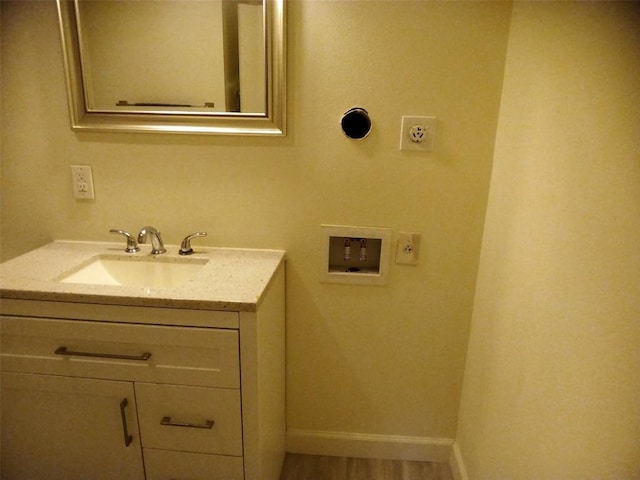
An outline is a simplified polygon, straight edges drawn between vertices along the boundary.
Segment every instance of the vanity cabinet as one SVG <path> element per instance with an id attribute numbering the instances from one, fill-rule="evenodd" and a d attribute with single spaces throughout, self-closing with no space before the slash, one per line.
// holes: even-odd
<path id="1" fill-rule="evenodd" d="M 284 270 L 280 264 L 256 308 L 238 311 L 116 305 L 3 297 L 0 307 L 1 429 L 1 467 L 3 480 L 39 479 L 256 480 L 278 480 L 284 455 Z"/>

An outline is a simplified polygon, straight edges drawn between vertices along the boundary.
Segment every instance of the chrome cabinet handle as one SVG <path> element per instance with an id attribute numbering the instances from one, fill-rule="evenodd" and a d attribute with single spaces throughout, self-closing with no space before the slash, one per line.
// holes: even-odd
<path id="1" fill-rule="evenodd" d="M 145 352 L 139 355 L 108 354 L 108 353 L 81 352 L 68 350 L 66 346 L 61 346 L 55 350 L 54 354 L 58 355 L 69 356 L 78 356 L 96 358 L 116 359 L 125 360 L 147 361 L 152 355 L 150 352 Z"/>
<path id="2" fill-rule="evenodd" d="M 128 404 L 128 401 L 125 397 L 120 404 L 120 410 L 122 422 L 124 438 L 125 446 L 127 447 L 131 444 L 133 437 L 129 434 L 127 425 L 126 410 L 125 410 Z"/>
<path id="3" fill-rule="evenodd" d="M 160 422 L 160 425 L 164 426 L 179 427 L 193 428 L 206 429 L 212 429 L 215 422 L 212 420 L 206 420 L 204 424 L 181 423 L 172 421 L 171 417 L 165 415 Z"/>

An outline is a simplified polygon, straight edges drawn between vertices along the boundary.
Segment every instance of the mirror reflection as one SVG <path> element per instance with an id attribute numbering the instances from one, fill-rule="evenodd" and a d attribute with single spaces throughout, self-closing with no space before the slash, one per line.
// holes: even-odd
<path id="1" fill-rule="evenodd" d="M 177 1 L 155 0 L 76 0 L 77 22 L 80 41 L 80 51 L 87 107 L 89 111 L 158 110 L 176 111 L 265 113 L 265 40 L 263 4 L 261 0 L 183 0 Z"/>

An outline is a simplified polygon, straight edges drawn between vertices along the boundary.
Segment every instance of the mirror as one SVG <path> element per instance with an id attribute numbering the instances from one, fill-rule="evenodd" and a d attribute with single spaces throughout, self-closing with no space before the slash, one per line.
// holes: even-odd
<path id="1" fill-rule="evenodd" d="M 285 23 L 284 0 L 57 0 L 72 126 L 73 130 L 246 135 L 285 135 L 286 92 Z"/>

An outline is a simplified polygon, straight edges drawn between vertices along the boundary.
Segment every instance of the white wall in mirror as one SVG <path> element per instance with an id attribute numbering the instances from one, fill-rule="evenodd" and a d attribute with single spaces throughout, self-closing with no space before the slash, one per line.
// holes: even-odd
<path id="1" fill-rule="evenodd" d="M 261 6 L 254 4 L 240 4 L 238 8 L 238 47 L 240 90 L 241 94 L 240 111 L 245 112 L 261 112 L 265 111 L 266 88 L 265 84 L 266 72 L 264 66 L 264 50 L 260 44 L 256 44 L 256 32 L 262 31 L 263 17 Z"/>
<path id="2" fill-rule="evenodd" d="M 87 108 L 91 111 L 117 111 L 134 105 L 147 104 L 182 107 L 208 112 L 265 112 L 264 37 L 263 11 L 261 3 L 245 4 L 220 0 L 168 2 L 119 0 L 107 1 L 78 1 L 78 11 L 83 71 Z M 243 71 L 239 80 L 239 66 Z"/>

